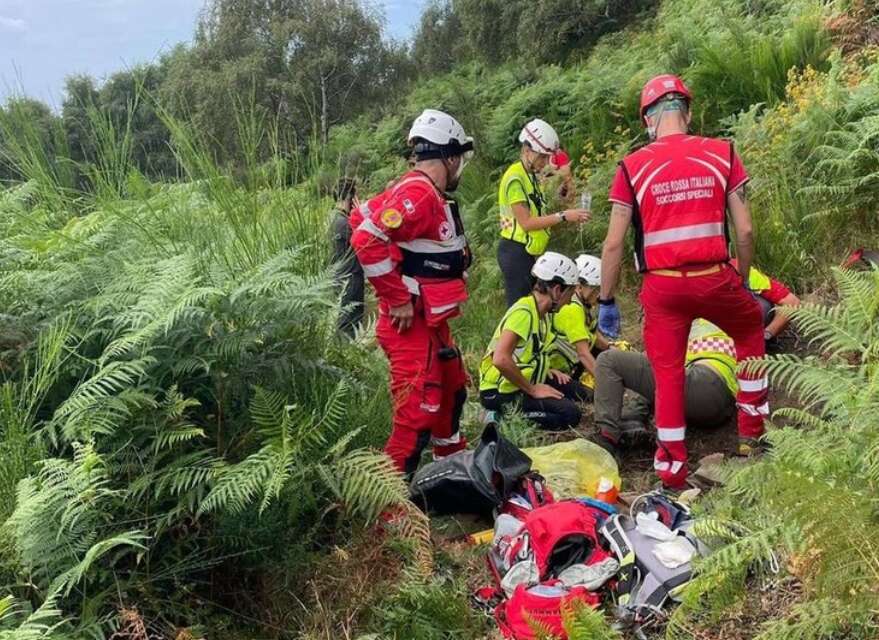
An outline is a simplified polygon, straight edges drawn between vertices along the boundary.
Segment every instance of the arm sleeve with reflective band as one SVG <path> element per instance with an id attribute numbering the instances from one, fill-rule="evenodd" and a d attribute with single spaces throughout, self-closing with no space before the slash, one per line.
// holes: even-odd
<path id="1" fill-rule="evenodd" d="M 621 166 L 618 166 L 611 187 L 608 198 L 610 202 L 632 207 L 634 200 L 634 195 L 623 170 Z"/>
<path id="2" fill-rule="evenodd" d="M 508 316 L 502 327 L 502 331 L 508 330 L 513 332 L 523 340 L 528 340 L 533 332 L 531 312 L 526 309 L 517 309 Z"/>
<path id="3" fill-rule="evenodd" d="M 732 156 L 732 162 L 728 184 L 727 193 L 730 194 L 734 192 L 749 181 L 749 177 L 740 157 L 734 150 Z"/>
<path id="4" fill-rule="evenodd" d="M 523 203 L 528 203 L 529 199 L 525 191 L 524 185 L 522 183 L 520 179 L 510 180 L 506 188 L 506 196 L 508 204 Z"/>
<path id="5" fill-rule="evenodd" d="M 572 344 L 582 341 L 592 341 L 592 333 L 587 327 L 585 311 L 583 307 L 578 304 L 571 303 L 566 305 L 555 315 L 554 324 L 558 331 L 564 334 L 568 342 Z"/>
<path id="6" fill-rule="evenodd" d="M 370 223 L 369 230 L 361 227 L 354 232 L 351 243 L 367 277 L 374 288 L 378 297 L 393 307 L 405 304 L 411 300 L 411 294 L 402 279 L 402 275 L 397 269 L 391 243 L 395 241 L 405 241 L 426 235 L 434 218 L 433 211 L 437 198 L 428 185 L 414 183 L 387 199 L 381 207 L 371 212 L 367 219 Z"/>

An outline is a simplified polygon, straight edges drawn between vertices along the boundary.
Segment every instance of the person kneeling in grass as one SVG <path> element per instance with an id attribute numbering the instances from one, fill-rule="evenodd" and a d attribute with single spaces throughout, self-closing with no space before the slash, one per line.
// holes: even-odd
<path id="1" fill-rule="evenodd" d="M 549 357 L 554 337 L 550 315 L 569 302 L 578 281 L 576 264 L 566 256 L 552 252 L 547 252 L 538 258 L 531 272 L 536 281 L 530 294 L 521 298 L 508 309 L 495 331 L 490 344 L 480 365 L 480 400 L 483 407 L 490 411 L 500 412 L 510 406 L 518 405 L 526 417 L 546 429 L 557 430 L 578 425 L 582 413 L 574 400 L 585 395 L 582 385 L 568 375 L 550 368 Z"/>
<path id="2" fill-rule="evenodd" d="M 595 441 L 617 457 L 624 439 L 632 431 L 643 431 L 654 411 L 655 379 L 649 360 L 645 354 L 611 349 L 599 355 L 596 362 L 596 383 L 594 403 L 595 423 L 599 431 Z M 723 426 L 732 419 L 736 411 L 735 397 L 738 391 L 735 348 L 733 340 L 715 325 L 702 318 L 692 322 L 686 354 L 685 405 L 686 426 L 701 429 Z M 626 388 L 641 396 L 634 415 L 622 416 L 623 398 Z M 743 456 L 752 453 L 757 443 L 740 441 L 738 453 Z"/>
<path id="3" fill-rule="evenodd" d="M 595 370 L 595 354 L 608 349 L 610 345 L 606 338 L 599 333 L 597 327 L 597 316 L 591 312 L 598 302 L 600 280 L 601 260 L 594 256 L 582 254 L 575 260 L 578 271 L 578 283 L 571 301 L 552 316 L 552 325 L 556 338 L 553 343 L 553 351 L 550 362 L 552 367 L 579 380 L 584 373 L 588 373 L 591 384 L 582 386 L 584 395 L 578 399 L 584 401 L 592 401 Z"/>

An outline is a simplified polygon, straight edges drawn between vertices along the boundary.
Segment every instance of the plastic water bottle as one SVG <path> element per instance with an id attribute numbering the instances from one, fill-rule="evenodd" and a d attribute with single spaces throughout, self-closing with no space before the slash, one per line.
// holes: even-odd
<path id="1" fill-rule="evenodd" d="M 580 196 L 580 208 L 591 212 L 592 195 L 589 191 L 583 191 Z"/>

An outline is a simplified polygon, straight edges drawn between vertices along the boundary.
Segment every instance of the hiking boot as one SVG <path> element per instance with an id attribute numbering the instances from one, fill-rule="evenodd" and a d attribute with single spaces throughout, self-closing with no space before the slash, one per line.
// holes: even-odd
<path id="1" fill-rule="evenodd" d="M 618 441 L 604 432 L 599 432 L 593 436 L 592 441 L 612 455 L 615 461 L 619 464 L 620 456 L 620 451 Z"/>
<path id="2" fill-rule="evenodd" d="M 648 429 L 644 421 L 637 418 L 626 419 L 625 416 L 619 423 L 621 434 L 620 440 L 630 447 L 645 442 L 652 441 L 653 435 Z"/>

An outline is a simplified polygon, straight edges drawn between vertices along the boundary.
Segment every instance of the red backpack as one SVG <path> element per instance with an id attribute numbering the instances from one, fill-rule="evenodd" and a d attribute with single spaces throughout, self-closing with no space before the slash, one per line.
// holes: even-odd
<path id="1" fill-rule="evenodd" d="M 502 583 L 504 575 L 515 565 L 521 562 L 533 562 L 537 569 L 538 584 L 518 584 L 508 599 L 502 601 L 494 610 L 496 620 L 505 637 L 517 640 L 534 640 L 536 630 L 543 629 L 564 639 L 562 610 L 565 605 L 572 600 L 579 600 L 595 607 L 602 601 L 600 595 L 581 586 L 567 587 L 557 579 L 560 574 L 573 565 L 594 565 L 614 557 L 603 546 L 598 531 L 609 515 L 600 509 L 575 500 L 567 500 L 540 506 L 527 514 L 518 533 L 497 539 L 489 552 L 488 563 L 497 584 L 496 594 L 503 596 Z"/>
<path id="2" fill-rule="evenodd" d="M 498 510 L 498 514 L 508 514 L 522 521 L 534 510 L 538 508 L 554 502 L 554 497 L 542 476 L 535 472 L 529 472 L 520 478 L 512 492 Z"/>
<path id="3" fill-rule="evenodd" d="M 530 588 L 521 585 L 517 587 L 511 598 L 501 603 L 495 610 L 495 619 L 504 637 L 516 640 L 534 640 L 542 633 L 548 632 L 554 637 L 567 638 L 564 628 L 562 612 L 573 602 L 580 601 L 594 607 L 600 605 L 601 596 L 582 587 L 567 588 L 562 585 L 541 584 Z"/>

